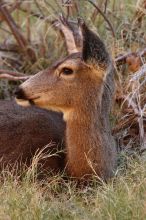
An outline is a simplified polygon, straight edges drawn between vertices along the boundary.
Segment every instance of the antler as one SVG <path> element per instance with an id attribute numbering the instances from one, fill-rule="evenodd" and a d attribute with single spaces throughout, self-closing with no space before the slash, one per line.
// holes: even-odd
<path id="1" fill-rule="evenodd" d="M 82 34 L 80 28 L 79 28 L 77 23 L 71 21 L 67 21 L 66 17 L 60 16 L 59 19 L 54 21 L 53 23 L 56 28 L 58 28 L 63 35 L 64 36 L 67 48 L 69 54 L 80 52 L 81 52 L 82 48 L 82 42 L 83 42 L 82 38 Z"/>

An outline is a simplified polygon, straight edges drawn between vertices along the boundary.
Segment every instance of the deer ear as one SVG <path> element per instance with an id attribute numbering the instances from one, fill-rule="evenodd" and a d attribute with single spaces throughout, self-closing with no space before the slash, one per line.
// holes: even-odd
<path id="1" fill-rule="evenodd" d="M 84 22 L 83 21 L 80 25 L 82 31 L 83 39 L 82 57 L 85 62 L 93 65 L 96 67 L 100 67 L 105 68 L 108 66 L 110 58 L 109 59 L 109 55 L 106 49 L 104 44 L 100 38 L 93 32 L 88 28 Z"/>

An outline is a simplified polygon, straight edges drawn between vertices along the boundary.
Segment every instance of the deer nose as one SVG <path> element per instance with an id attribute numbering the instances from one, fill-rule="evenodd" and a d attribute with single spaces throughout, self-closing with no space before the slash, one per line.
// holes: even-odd
<path id="1" fill-rule="evenodd" d="M 22 88 L 18 87 L 15 91 L 14 94 L 17 99 L 25 99 L 23 100 L 27 99 L 27 98 Z"/>

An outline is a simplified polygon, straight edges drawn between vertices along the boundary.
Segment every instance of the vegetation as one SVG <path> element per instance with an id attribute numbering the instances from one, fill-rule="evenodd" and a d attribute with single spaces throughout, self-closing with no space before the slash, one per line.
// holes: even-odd
<path id="1" fill-rule="evenodd" d="M 49 66 L 54 60 L 65 55 L 64 43 L 59 34 L 52 26 L 52 21 L 57 18 L 60 12 L 71 19 L 75 19 L 79 16 L 84 18 L 87 23 L 103 38 L 115 61 L 116 73 L 116 89 L 115 102 L 111 117 L 111 122 L 113 125 L 113 133 L 119 143 L 120 152 L 119 155 L 119 166 L 114 178 L 107 183 L 97 181 L 96 177 L 89 186 L 78 186 L 74 180 L 66 180 L 61 174 L 54 177 L 48 176 L 43 180 L 38 180 L 35 166 L 30 167 L 20 176 L 14 172 L 9 172 L 6 168 L 0 175 L 0 220 L 11 219 L 40 219 L 66 219 L 83 220 L 94 219 L 129 220 L 133 219 L 142 220 L 146 219 L 146 167 L 145 162 L 146 158 L 145 149 L 146 149 L 145 132 L 146 127 L 145 120 L 145 107 L 146 94 L 145 90 L 146 56 L 146 0 L 125 0 L 121 1 L 109 0 L 96 0 L 91 2 L 96 4 L 103 13 L 106 18 L 87 0 L 72 0 L 70 4 L 65 4 L 66 1 L 56 0 L 41 0 L 25 1 L 9 0 L 1 1 L 0 9 L 0 97 L 6 99 L 12 99 L 12 92 L 17 85 L 30 74 L 34 74 L 39 71 Z M 10 16 L 7 21 L 6 14 Z M 4 7 L 7 11 L 2 11 Z"/>
<path id="2" fill-rule="evenodd" d="M 21 181 L 13 174 L 5 171 L 1 176 L 0 189 L 0 220 L 9 219 L 39 219 L 50 220 L 63 219 L 70 220 L 68 219 L 80 220 L 97 219 L 101 220 L 105 219 L 120 220 L 132 220 L 130 219 L 143 220 L 146 218 L 146 213 L 145 209 L 146 203 L 146 167 L 144 163 L 140 162 L 140 158 L 134 159 L 134 160 L 128 158 L 127 168 L 119 168 L 115 177 L 107 184 L 105 183 L 99 184 L 94 180 L 91 186 L 77 187 L 75 181 L 66 181 L 60 176 L 49 178 L 44 181 L 38 181 L 34 178 L 33 173 L 25 173 Z"/>

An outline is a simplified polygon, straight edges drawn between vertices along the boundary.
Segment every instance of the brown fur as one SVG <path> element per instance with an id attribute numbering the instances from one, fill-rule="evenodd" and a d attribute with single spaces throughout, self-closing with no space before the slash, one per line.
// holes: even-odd
<path id="1" fill-rule="evenodd" d="M 25 82 L 20 86 L 20 90 L 17 94 L 18 98 L 23 98 L 28 100 L 38 106 L 45 108 L 63 112 L 64 118 L 66 122 L 66 147 L 67 153 L 66 160 L 68 173 L 72 176 L 78 178 L 86 177 L 95 174 L 104 179 L 106 179 L 112 176 L 116 165 L 116 149 L 114 140 L 111 134 L 109 119 L 109 115 L 114 88 L 113 75 L 113 66 L 108 54 L 102 41 L 92 32 L 85 26 L 83 25 L 82 29 L 83 37 L 83 52 L 80 54 L 73 54 L 69 56 L 61 62 L 51 68 L 41 72 Z M 73 73 L 68 75 L 64 74 L 64 68 L 72 69 Z"/>
<path id="2" fill-rule="evenodd" d="M 62 120 L 62 116 L 60 114 L 45 110 L 37 108 L 32 106 L 27 108 L 19 106 L 14 102 L 10 101 L 0 101 L 0 170 L 5 166 L 11 167 L 13 165 L 17 162 L 22 165 L 26 164 L 28 167 L 31 163 L 33 157 L 37 151 L 43 149 L 44 146 L 50 143 L 53 143 L 47 151 L 51 153 L 54 153 L 62 148 L 63 148 L 63 139 L 64 135 L 65 125 Z M 62 155 L 58 156 L 51 157 L 41 162 L 44 169 L 51 169 L 57 171 L 63 168 L 64 164 L 63 163 L 63 157 Z"/>

